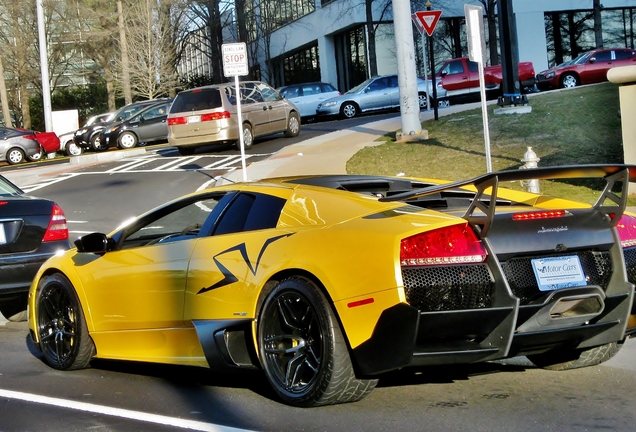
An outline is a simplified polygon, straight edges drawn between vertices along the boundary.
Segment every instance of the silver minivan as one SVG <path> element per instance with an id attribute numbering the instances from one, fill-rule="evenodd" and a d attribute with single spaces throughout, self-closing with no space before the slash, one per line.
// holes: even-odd
<path id="1" fill-rule="evenodd" d="M 238 147 L 240 138 L 236 102 L 236 87 L 234 83 L 225 83 L 186 90 L 178 93 L 170 108 L 168 116 L 168 142 L 177 148 L 182 155 L 192 155 L 196 147 L 218 143 L 232 143 Z M 245 149 L 251 148 L 256 137 L 282 132 L 288 137 L 296 137 L 300 131 L 300 115 L 296 106 L 281 96 L 276 90 L 264 83 L 256 81 L 240 82 L 239 87 L 244 145 Z"/>

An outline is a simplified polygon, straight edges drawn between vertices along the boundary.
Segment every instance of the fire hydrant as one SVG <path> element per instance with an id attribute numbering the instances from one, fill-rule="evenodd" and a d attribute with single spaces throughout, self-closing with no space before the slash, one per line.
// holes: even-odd
<path id="1" fill-rule="evenodd" d="M 520 167 L 523 169 L 537 168 L 540 159 L 532 149 L 529 145 L 526 152 L 521 160 L 525 164 Z M 539 179 L 530 179 L 532 180 L 522 181 L 523 186 L 527 192 L 536 193 L 540 193 Z"/>

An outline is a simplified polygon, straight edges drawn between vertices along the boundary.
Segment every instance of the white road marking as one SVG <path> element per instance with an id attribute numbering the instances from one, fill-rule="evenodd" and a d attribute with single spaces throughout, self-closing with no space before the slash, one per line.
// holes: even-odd
<path id="1" fill-rule="evenodd" d="M 116 417 L 174 427 L 182 429 L 211 432 L 242 432 L 248 430 L 214 424 L 159 415 L 93 404 L 73 401 L 14 391 L 0 389 L 0 397 L 19 400 L 41 404 L 63 408 Z"/>

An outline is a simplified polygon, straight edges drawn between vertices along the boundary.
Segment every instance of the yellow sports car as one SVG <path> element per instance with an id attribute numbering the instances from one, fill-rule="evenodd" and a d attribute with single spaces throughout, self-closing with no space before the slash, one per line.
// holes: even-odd
<path id="1" fill-rule="evenodd" d="M 142 215 L 110 234 L 93 233 L 76 240 L 76 248 L 47 260 L 34 279 L 29 296 L 29 336 L 52 368 L 64 370 L 86 368 L 93 358 L 203 366 L 217 371 L 226 368 L 261 368 L 279 397 L 287 404 L 304 407 L 357 401 L 373 390 L 381 373 L 411 366 L 478 362 L 524 355 L 541 367 L 561 370 L 597 364 L 612 357 L 636 327 L 631 315 L 636 275 L 636 218 L 625 213 L 629 180 L 636 181 L 636 165 L 593 165 L 494 172 L 466 181 L 448 183 L 434 180 L 369 176 L 334 175 L 285 178 L 222 186 L 187 195 Z M 502 188 L 500 182 L 550 178 L 559 180 L 584 176 L 605 180 L 597 204 L 591 205 Z"/>

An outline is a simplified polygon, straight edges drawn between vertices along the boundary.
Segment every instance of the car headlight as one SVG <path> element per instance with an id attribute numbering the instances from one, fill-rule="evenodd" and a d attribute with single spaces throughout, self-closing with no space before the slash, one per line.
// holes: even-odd
<path id="1" fill-rule="evenodd" d="M 555 74 L 555 72 L 553 71 L 551 72 L 549 72 L 545 74 L 545 78 L 547 79 L 551 79 L 554 78 Z"/>
<path id="2" fill-rule="evenodd" d="M 323 103 L 322 102 L 322 107 L 326 108 L 329 107 L 334 106 L 338 104 L 338 102 L 334 101 L 328 101 Z"/>
<path id="3" fill-rule="evenodd" d="M 78 136 L 83 134 L 87 132 L 89 130 L 86 128 L 82 129 L 81 129 L 77 131 L 76 131 L 75 135 Z"/>

